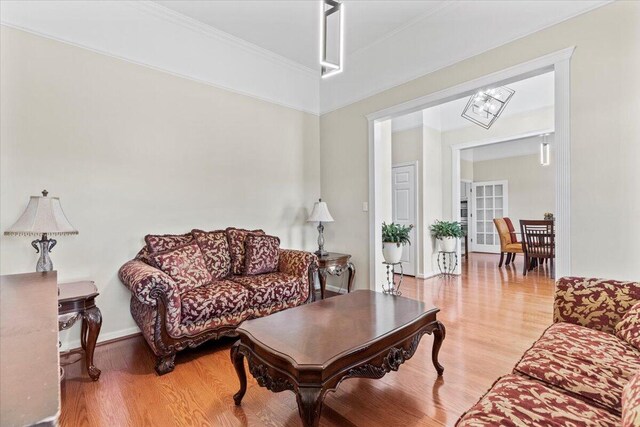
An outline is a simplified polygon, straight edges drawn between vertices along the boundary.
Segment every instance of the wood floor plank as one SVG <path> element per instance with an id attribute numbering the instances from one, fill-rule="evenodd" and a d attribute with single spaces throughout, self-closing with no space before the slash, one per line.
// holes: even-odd
<path id="1" fill-rule="evenodd" d="M 452 426 L 460 415 L 477 401 L 499 376 L 509 373 L 521 356 L 551 323 L 554 285 L 546 270 L 534 271 L 523 277 L 521 263 L 501 269 L 497 268 L 497 255 L 471 254 L 468 262 L 463 263 L 462 275 L 458 277 L 437 277 L 423 280 L 406 277 L 402 289 L 405 296 L 431 303 L 440 308 L 439 319 L 446 325 L 447 333 L 440 354 L 440 362 L 445 368 L 444 377 L 438 378 L 431 363 L 432 336 L 424 336 L 416 354 L 399 369 L 378 380 L 351 379 L 342 383 L 337 391 L 326 396 L 320 425 L 324 427 L 347 426 Z M 97 347 L 94 362 L 103 371 L 100 380 L 93 383 L 87 376 L 84 360 L 66 365 L 66 377 L 62 389 L 61 426 L 248 426 L 297 427 L 301 425 L 294 395 L 289 392 L 275 394 L 261 387 L 249 376 L 248 390 L 241 407 L 233 405 L 232 395 L 238 390 L 238 380 L 228 356 L 233 339 L 218 340 L 179 354 L 174 372 L 158 378 L 153 369 L 154 359 L 143 338 L 139 336 Z M 62 362 L 79 359 L 76 353 L 63 357 Z"/>

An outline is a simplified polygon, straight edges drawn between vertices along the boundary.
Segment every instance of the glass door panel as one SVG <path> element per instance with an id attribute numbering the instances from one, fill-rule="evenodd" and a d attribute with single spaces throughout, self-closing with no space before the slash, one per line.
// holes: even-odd
<path id="1" fill-rule="evenodd" d="M 473 203 L 471 211 L 472 216 L 475 216 L 475 221 L 472 222 L 473 228 L 470 232 L 471 246 L 472 250 L 482 252 L 489 252 L 500 253 L 500 239 L 493 221 L 494 218 L 501 218 L 508 215 L 508 206 L 507 193 L 508 185 L 507 181 L 494 181 L 492 182 L 481 182 L 473 183 L 472 188 L 472 195 L 471 199 Z"/>

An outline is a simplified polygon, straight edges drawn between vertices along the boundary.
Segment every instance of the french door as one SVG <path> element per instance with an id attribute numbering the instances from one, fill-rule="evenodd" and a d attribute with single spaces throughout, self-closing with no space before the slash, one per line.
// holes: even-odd
<path id="1" fill-rule="evenodd" d="M 469 218 L 470 226 L 470 245 L 472 251 L 496 253 L 500 253 L 500 240 L 493 222 L 493 218 L 500 218 L 508 216 L 508 181 L 505 180 L 501 181 L 494 181 L 474 182 L 472 186 L 471 197 L 471 217 Z"/>

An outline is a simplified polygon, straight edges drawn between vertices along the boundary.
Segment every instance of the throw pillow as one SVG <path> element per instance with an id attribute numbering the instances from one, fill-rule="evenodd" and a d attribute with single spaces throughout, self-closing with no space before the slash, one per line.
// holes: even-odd
<path id="1" fill-rule="evenodd" d="M 238 275 L 243 274 L 245 265 L 245 240 L 248 234 L 258 234 L 263 235 L 265 234 L 263 230 L 252 230 L 238 229 L 230 227 L 225 230 L 228 239 L 231 257 L 231 270 L 233 274 Z"/>
<path id="2" fill-rule="evenodd" d="M 280 238 L 267 235 L 250 235 L 246 236 L 245 245 L 245 275 L 254 275 L 278 271 Z"/>
<path id="3" fill-rule="evenodd" d="M 201 230 L 193 229 L 192 234 L 202 253 L 208 270 L 214 279 L 223 279 L 229 275 L 231 268 L 231 259 L 229 245 L 225 230 L 219 230 L 207 232 Z"/>
<path id="4" fill-rule="evenodd" d="M 174 235 L 170 234 L 162 235 L 149 235 L 145 236 L 145 240 L 149 252 L 151 253 L 164 251 L 176 248 L 190 243 L 193 241 L 193 237 L 191 233 L 187 233 L 180 235 Z"/>
<path id="5" fill-rule="evenodd" d="M 622 427 L 635 427 L 640 426 L 640 370 L 631 379 L 623 389 L 622 398 Z"/>
<path id="6" fill-rule="evenodd" d="M 152 259 L 158 268 L 168 275 L 174 280 L 181 292 L 193 289 L 207 284 L 211 282 L 212 278 L 206 267 L 205 261 L 197 243 L 192 243 L 180 247 L 161 252 L 151 254 Z"/>
<path id="7" fill-rule="evenodd" d="M 632 345 L 636 348 L 640 350 L 640 302 L 635 304 L 632 308 L 627 311 L 620 321 L 616 324 L 615 329 L 616 336 Z"/>

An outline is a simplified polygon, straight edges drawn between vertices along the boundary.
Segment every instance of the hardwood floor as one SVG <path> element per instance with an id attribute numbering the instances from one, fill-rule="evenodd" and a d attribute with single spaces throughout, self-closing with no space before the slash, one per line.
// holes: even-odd
<path id="1" fill-rule="evenodd" d="M 438 277 L 425 280 L 406 278 L 402 290 L 405 296 L 429 302 L 440 308 L 439 318 L 447 327 L 447 334 L 440 352 L 440 361 L 445 367 L 444 377 L 438 379 L 431 363 L 432 336 L 425 336 L 416 354 L 399 369 L 378 380 L 352 379 L 343 382 L 335 393 L 329 393 L 324 402 L 320 426 L 451 426 L 464 411 L 474 404 L 499 376 L 509 373 L 522 354 L 552 322 L 553 282 L 543 270 L 530 272 L 522 277 L 522 257 L 511 267 L 497 268 L 498 255 L 470 254 L 469 261 L 463 264 L 463 275 L 459 277 Z M 95 364 L 103 371 L 100 380 L 93 383 L 87 375 L 83 361 L 77 353 L 64 357 L 66 377 L 62 387 L 61 426 L 300 426 L 295 397 L 290 391 L 275 394 L 261 387 L 249 375 L 249 386 L 241 407 L 235 407 L 232 398 L 239 385 L 229 354 L 232 339 L 208 343 L 196 349 L 178 354 L 174 372 L 158 378 L 153 369 L 154 359 L 143 338 L 140 336 L 96 347 Z"/>

